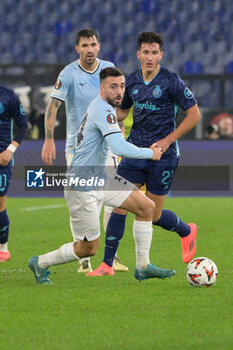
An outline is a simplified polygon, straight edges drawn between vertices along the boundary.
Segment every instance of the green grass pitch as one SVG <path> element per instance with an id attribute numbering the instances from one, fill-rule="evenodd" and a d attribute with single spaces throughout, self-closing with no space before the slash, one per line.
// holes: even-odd
<path id="1" fill-rule="evenodd" d="M 15 349 L 71 350 L 76 349 L 125 350 L 130 349 L 134 350 L 173 349 L 181 350 L 202 349 L 220 350 L 233 349 L 233 317 L 232 313 L 233 297 L 232 220 L 233 198 L 167 198 L 166 208 L 174 211 L 186 222 L 196 222 L 199 227 L 196 256 L 206 256 L 214 260 L 220 270 L 216 284 L 210 288 L 194 288 L 189 285 L 185 276 L 185 265 L 182 261 L 180 240 L 177 234 L 157 228 L 154 231 L 151 252 L 151 261 L 160 267 L 175 269 L 177 273 L 173 278 L 165 280 L 150 280 L 139 283 L 134 277 L 135 254 L 132 233 L 133 215 L 128 215 L 126 232 L 119 249 L 120 260 L 129 267 L 130 273 L 118 273 L 114 276 L 98 277 L 88 277 L 77 273 L 77 262 L 50 268 L 53 286 L 36 285 L 33 274 L 27 266 L 28 260 L 31 256 L 44 253 L 57 248 L 65 242 L 71 241 L 68 212 L 64 199 L 18 199 L 8 198 L 8 213 L 11 219 L 10 239 L 9 246 L 12 256 L 10 261 L 0 264 L 0 350 Z M 92 258 L 92 265 L 95 269 L 102 260 L 104 240 L 103 233 L 98 254 Z M 26 211 L 21 209 L 38 206 L 63 205 L 55 208 Z"/>

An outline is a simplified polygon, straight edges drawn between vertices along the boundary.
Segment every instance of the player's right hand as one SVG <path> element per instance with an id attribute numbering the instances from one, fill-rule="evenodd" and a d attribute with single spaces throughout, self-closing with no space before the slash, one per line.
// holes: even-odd
<path id="1" fill-rule="evenodd" d="M 56 151 L 54 139 L 46 139 L 44 143 L 41 154 L 41 157 L 43 161 L 46 165 L 52 165 L 53 161 L 56 157 Z"/>
<path id="2" fill-rule="evenodd" d="M 153 154 L 152 160 L 160 160 L 162 155 L 162 149 L 158 147 L 157 147 L 156 143 L 155 143 L 151 145 L 150 148 L 151 150 L 152 148 Z"/>

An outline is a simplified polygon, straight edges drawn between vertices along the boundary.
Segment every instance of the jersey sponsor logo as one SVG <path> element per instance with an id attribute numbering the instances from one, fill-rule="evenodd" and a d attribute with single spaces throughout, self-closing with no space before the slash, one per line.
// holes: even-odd
<path id="1" fill-rule="evenodd" d="M 112 113 L 110 113 L 107 117 L 107 119 L 108 123 L 112 124 L 116 124 L 117 120 L 116 121 L 116 116 Z"/>
<path id="2" fill-rule="evenodd" d="M 1 115 L 4 111 L 4 107 L 2 103 L 0 101 L 0 113 Z"/>
<path id="3" fill-rule="evenodd" d="M 138 94 L 138 91 L 140 90 L 136 89 L 132 92 L 132 94 L 136 94 L 134 95 Z"/>
<path id="4" fill-rule="evenodd" d="M 20 104 L 20 112 L 22 115 L 26 115 L 26 113 L 22 104 Z"/>
<path id="5" fill-rule="evenodd" d="M 150 103 L 148 102 L 144 103 L 140 103 L 136 101 L 133 101 L 135 107 L 139 109 L 144 110 L 158 111 L 162 108 L 156 106 L 156 105 L 150 102 Z"/>
<path id="6" fill-rule="evenodd" d="M 189 99 L 193 98 L 193 94 L 192 93 L 188 87 L 186 87 L 184 91 L 184 96 L 188 99 Z"/>
<path id="7" fill-rule="evenodd" d="M 57 80 L 54 86 L 55 89 L 58 90 L 62 87 L 62 83 L 61 80 L 57 79 Z"/>
<path id="8" fill-rule="evenodd" d="M 162 91 L 159 85 L 156 85 L 154 90 L 153 91 L 153 95 L 156 99 L 157 98 L 161 97 L 162 93 Z"/>

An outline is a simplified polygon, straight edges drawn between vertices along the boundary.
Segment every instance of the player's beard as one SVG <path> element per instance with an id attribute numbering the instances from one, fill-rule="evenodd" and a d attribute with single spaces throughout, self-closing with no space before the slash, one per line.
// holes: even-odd
<path id="1" fill-rule="evenodd" d="M 90 57 L 87 57 L 86 55 L 84 62 L 87 66 L 91 66 L 95 63 L 96 59 L 96 56 L 94 55 Z"/>
<path id="2" fill-rule="evenodd" d="M 122 97 L 120 96 L 117 96 L 113 99 L 112 99 L 108 97 L 106 97 L 106 101 L 112 106 L 114 107 L 118 107 L 120 106 L 122 101 Z M 119 98 L 120 97 L 120 100 L 118 101 L 116 101 L 116 98 Z"/>

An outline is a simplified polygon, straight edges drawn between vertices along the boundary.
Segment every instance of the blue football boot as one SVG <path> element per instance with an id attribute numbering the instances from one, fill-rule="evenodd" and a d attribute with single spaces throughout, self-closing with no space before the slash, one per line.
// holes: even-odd
<path id="1" fill-rule="evenodd" d="M 38 256 L 34 256 L 36 257 L 32 257 L 29 261 L 28 267 L 29 266 L 30 270 L 31 269 L 34 274 L 35 277 L 38 284 L 51 284 L 53 283 L 49 280 L 48 276 L 51 274 L 49 270 L 39 267 L 38 262 Z"/>
<path id="2" fill-rule="evenodd" d="M 176 272 L 175 270 L 170 270 L 157 268 L 156 266 L 152 264 L 148 264 L 146 268 L 147 269 L 142 270 L 137 268 L 135 268 L 135 278 L 139 281 L 145 280 L 150 278 L 154 278 L 165 279 L 165 278 L 174 276 Z"/>

